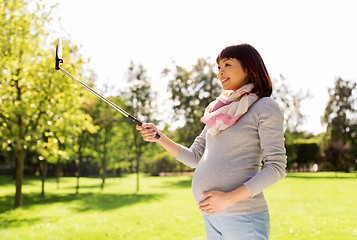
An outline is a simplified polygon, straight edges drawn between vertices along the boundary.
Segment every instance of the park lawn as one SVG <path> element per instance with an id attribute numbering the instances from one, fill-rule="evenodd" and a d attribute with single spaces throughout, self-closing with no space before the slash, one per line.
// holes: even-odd
<path id="1" fill-rule="evenodd" d="M 287 178 L 264 191 L 269 205 L 272 223 L 271 230 L 271 239 L 291 239 L 346 240 L 357 239 L 357 180 L 356 173 L 338 173 L 336 178 L 336 173 L 323 173 L 290 173 Z"/>
<path id="2" fill-rule="evenodd" d="M 100 188 L 100 179 L 94 178 L 81 178 L 80 183 L 81 187 L 79 195 L 75 194 L 75 178 L 61 178 L 60 189 L 57 189 L 55 179 L 48 179 L 46 183 L 46 197 L 40 198 L 40 181 L 36 178 L 25 178 L 23 189 L 24 196 L 22 208 L 13 209 L 14 191 L 14 184 L 10 177 L 0 176 L 0 239 L 150 239 L 205 239 L 203 221 L 192 196 L 190 187 L 191 177 L 187 176 L 165 177 L 155 177 L 141 176 L 141 190 L 136 194 L 135 175 L 129 175 L 122 178 L 108 178 L 103 192 Z M 264 191 L 270 208 L 271 220 L 271 240 L 277 240 L 296 239 L 341 240 L 357 239 L 357 210 L 356 206 L 357 192 L 357 179 L 355 174 L 333 173 L 291 173 L 285 179 Z"/>

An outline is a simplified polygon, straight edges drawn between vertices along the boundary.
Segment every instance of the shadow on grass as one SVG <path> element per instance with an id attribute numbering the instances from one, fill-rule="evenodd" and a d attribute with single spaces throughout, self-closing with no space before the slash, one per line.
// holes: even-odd
<path id="1" fill-rule="evenodd" d="M 15 185 L 15 181 L 12 176 L 6 175 L 4 176 L 0 176 L 0 186 L 2 187 L 6 187 L 11 186 L 11 187 Z M 24 176 L 23 183 L 23 185 L 37 185 L 38 181 L 40 181 L 40 178 L 30 177 Z"/>
<path id="2" fill-rule="evenodd" d="M 100 184 L 89 185 L 85 185 L 81 184 L 83 185 L 80 184 L 80 189 L 96 189 L 96 190 L 100 189 Z M 71 189 L 75 191 L 76 187 L 76 185 L 72 185 L 74 186 L 60 186 L 61 190 L 71 190 Z M 105 188 L 109 188 L 107 187 L 111 184 L 105 183 Z"/>
<path id="3" fill-rule="evenodd" d="M 60 202 L 69 204 L 68 208 L 73 212 L 97 211 L 108 211 L 142 202 L 146 203 L 157 200 L 163 196 L 163 194 L 113 194 L 91 193 L 86 193 L 77 195 L 73 194 L 61 195 L 53 195 L 49 194 L 43 198 L 37 194 L 29 194 L 23 195 L 23 205 L 21 208 L 25 210 L 30 209 L 35 206 L 44 205 L 44 206 Z M 20 217 L 8 217 L 7 214 L 1 214 L 12 210 L 14 197 L 10 196 L 0 197 L 0 229 L 22 225 L 35 224 L 44 222 L 58 221 L 58 217 L 53 217 L 49 216 L 43 217 L 34 217 L 30 214 L 21 215 Z"/>
<path id="4" fill-rule="evenodd" d="M 191 186 L 192 179 L 188 179 L 188 180 L 177 181 L 173 182 L 166 182 L 164 185 L 163 183 L 163 187 L 174 188 L 190 188 Z"/>
<path id="5" fill-rule="evenodd" d="M 71 206 L 73 210 L 78 212 L 94 210 L 106 211 L 115 209 L 143 202 L 147 203 L 151 201 L 155 201 L 158 200 L 164 196 L 164 194 L 115 194 L 93 193 L 67 194 L 59 195 L 61 194 L 48 194 L 47 193 L 45 197 L 41 197 L 39 193 L 33 194 L 23 194 L 23 209 L 29 209 L 34 206 L 39 205 L 47 205 L 57 203 L 75 203 Z M 0 196 L 0 214 L 14 209 L 14 196 L 6 195 L 8 196 Z"/>

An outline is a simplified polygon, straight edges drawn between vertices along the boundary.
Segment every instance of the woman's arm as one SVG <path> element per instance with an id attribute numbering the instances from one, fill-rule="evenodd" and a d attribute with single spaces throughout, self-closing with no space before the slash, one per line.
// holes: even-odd
<path id="1" fill-rule="evenodd" d="M 249 190 L 253 196 L 261 192 L 282 179 L 287 175 L 285 171 L 287 160 L 284 142 L 283 118 L 283 114 L 277 103 L 272 98 L 264 98 L 264 104 L 259 112 L 258 123 L 258 132 L 263 153 L 264 168 L 257 174 L 246 182 L 244 184 Z"/>
<path id="2" fill-rule="evenodd" d="M 192 168 L 196 167 L 202 156 L 205 149 L 205 142 L 206 128 L 201 133 L 195 140 L 193 144 L 188 148 L 176 143 L 163 134 L 151 123 L 148 123 L 141 126 L 137 126 L 137 128 L 141 133 L 144 140 L 150 142 L 157 142 L 166 150 L 176 159 L 186 165 Z M 160 139 L 155 138 L 156 133 L 161 135 Z"/>
<path id="3" fill-rule="evenodd" d="M 157 129 L 155 125 L 150 123 L 145 123 L 141 125 L 143 126 L 136 126 L 136 129 L 140 131 L 144 140 L 150 142 L 156 142 L 158 143 L 168 152 L 175 158 L 178 156 L 180 150 L 180 146 L 165 135 Z M 157 133 L 162 137 L 159 139 L 155 138 L 156 133 Z"/>

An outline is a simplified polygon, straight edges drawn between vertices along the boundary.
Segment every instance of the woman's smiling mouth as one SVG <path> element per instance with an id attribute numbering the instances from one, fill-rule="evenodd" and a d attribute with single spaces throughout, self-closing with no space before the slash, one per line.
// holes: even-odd
<path id="1" fill-rule="evenodd" d="M 224 79 L 219 79 L 221 80 L 221 84 L 222 84 L 228 81 L 230 79 L 228 78 L 222 78 Z"/>

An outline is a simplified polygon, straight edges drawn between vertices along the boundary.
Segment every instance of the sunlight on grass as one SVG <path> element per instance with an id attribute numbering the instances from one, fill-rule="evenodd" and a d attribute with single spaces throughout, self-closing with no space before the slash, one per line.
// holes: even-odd
<path id="1" fill-rule="evenodd" d="M 338 173 L 338 178 L 335 177 L 335 173 L 290 173 L 288 177 L 265 191 L 265 195 L 268 200 L 272 220 L 271 239 L 319 239 L 323 240 L 336 239 L 357 239 L 357 211 L 355 207 L 355 201 L 357 197 L 357 179 L 354 174 Z"/>
<path id="2" fill-rule="evenodd" d="M 193 200 L 190 189 L 190 177 L 151 178 L 147 177 L 143 178 L 141 187 L 142 191 L 135 193 L 135 177 L 131 176 L 121 179 L 108 179 L 104 191 L 100 190 L 100 179 L 81 178 L 81 187 L 79 195 L 75 195 L 75 179 L 68 178 L 61 180 L 60 190 L 56 190 L 55 180 L 49 180 L 46 186 L 46 195 L 43 200 L 39 195 L 40 185 L 36 179 L 27 180 L 28 185 L 24 186 L 24 207 L 14 210 L 7 210 L 1 207 L 0 224 L 0 231 L 1 239 L 141 239 L 173 239 L 194 239 L 203 239 L 204 230 L 200 215 Z M 0 202 L 13 202 L 12 185 L 0 188 Z M 7 204 L 8 209 L 13 207 Z"/>
<path id="3" fill-rule="evenodd" d="M 169 177 L 141 177 L 141 191 L 136 194 L 135 175 L 123 177 L 108 179 L 104 190 L 100 190 L 100 179 L 92 178 L 81 178 L 80 195 L 75 195 L 75 178 L 62 178 L 57 191 L 55 179 L 46 180 L 46 197 L 40 198 L 40 180 L 35 178 L 26 178 L 23 189 L 24 195 L 23 207 L 13 210 L 14 187 L 11 177 L 0 176 L 0 239 L 178 239 L 191 239 L 200 240 L 205 239 L 203 221 L 192 196 L 190 186 L 191 177 L 187 176 Z M 323 240 L 336 239 L 357 239 L 357 211 L 355 207 L 355 200 L 357 196 L 357 179 L 354 174 L 338 173 L 337 179 L 334 173 L 291 173 L 287 178 L 266 190 L 265 194 L 270 207 L 271 219 L 271 239 L 275 240 L 298 239 L 319 239 Z"/>

